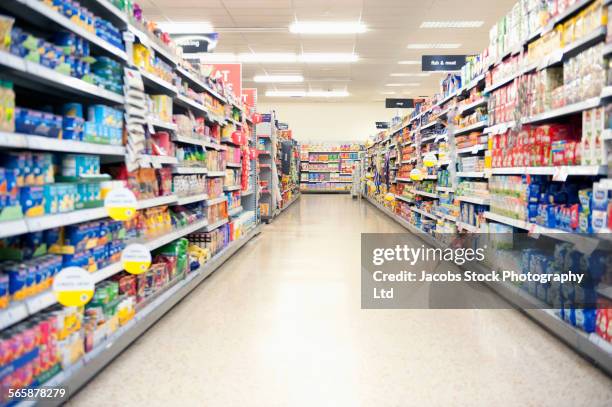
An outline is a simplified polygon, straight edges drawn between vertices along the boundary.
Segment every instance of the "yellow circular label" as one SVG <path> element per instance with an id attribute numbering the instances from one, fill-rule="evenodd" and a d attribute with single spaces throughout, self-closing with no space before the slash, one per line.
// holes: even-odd
<path id="1" fill-rule="evenodd" d="M 128 188 L 118 188 L 109 191 L 105 198 L 104 204 L 108 214 L 113 220 L 122 221 L 126 221 L 131 219 L 136 215 L 137 205 L 137 200 L 133 193 Z"/>
<path id="2" fill-rule="evenodd" d="M 123 268 L 128 272 L 135 275 L 141 274 L 145 272 L 150 268 L 152 260 L 151 254 L 146 246 L 139 244 L 130 244 L 123 250 L 121 258 Z"/>
<path id="3" fill-rule="evenodd" d="M 414 181 L 421 181 L 423 178 L 421 171 L 415 168 L 410 173 L 410 179 Z"/>
<path id="4" fill-rule="evenodd" d="M 429 168 L 434 167 L 437 163 L 438 161 L 436 155 L 432 154 L 428 154 L 424 156 L 423 161 L 424 166 Z"/>
<path id="5" fill-rule="evenodd" d="M 90 301 L 93 296 L 95 287 L 95 282 L 91 274 L 85 270 L 79 267 L 69 267 L 62 270 L 54 277 L 52 288 L 58 302 L 64 306 L 76 307 L 85 305 Z"/>

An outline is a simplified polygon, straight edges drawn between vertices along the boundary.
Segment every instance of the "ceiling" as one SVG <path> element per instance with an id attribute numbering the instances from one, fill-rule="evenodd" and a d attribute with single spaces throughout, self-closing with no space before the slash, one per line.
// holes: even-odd
<path id="1" fill-rule="evenodd" d="M 391 73 L 417 73 L 421 71 L 421 65 L 398 65 L 399 60 L 420 60 L 422 54 L 478 54 L 488 45 L 489 29 L 513 7 L 515 0 L 273 0 L 139 0 L 147 18 L 156 21 L 192 22 L 197 21 L 210 22 L 221 35 L 216 52 L 241 53 L 254 52 L 258 53 L 279 52 L 305 53 L 326 52 L 357 53 L 359 62 L 344 64 L 300 64 L 272 63 L 243 65 L 243 82 L 245 87 L 257 87 L 260 101 L 305 100 L 284 98 L 265 98 L 265 90 L 348 90 L 350 97 L 321 101 L 332 102 L 344 101 L 361 102 L 380 101 L 387 97 L 407 97 L 430 96 L 439 91 L 439 81 L 445 74 L 435 73 L 427 77 L 391 77 Z M 301 35 L 289 33 L 287 26 L 295 21 L 361 21 L 367 25 L 369 31 L 356 35 Z M 481 28 L 459 29 L 420 29 L 421 22 L 440 20 L 480 20 L 485 22 Z M 256 84 L 252 81 L 253 75 L 296 74 L 304 76 L 305 82 L 301 84 Z M 405 47 L 410 43 L 433 43 L 437 42 L 461 43 L 461 48 L 450 50 L 410 50 Z M 417 83 L 417 86 L 387 87 L 389 83 Z"/>

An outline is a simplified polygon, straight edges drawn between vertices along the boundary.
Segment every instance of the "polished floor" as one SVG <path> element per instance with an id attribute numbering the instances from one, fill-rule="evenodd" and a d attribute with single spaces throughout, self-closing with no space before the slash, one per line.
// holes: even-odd
<path id="1" fill-rule="evenodd" d="M 612 380 L 523 315 L 513 310 L 361 310 L 360 305 L 360 232 L 405 232 L 402 228 L 367 203 L 336 195 L 306 195 L 173 309 L 72 399 L 70 406 L 310 406 L 612 406 Z"/>

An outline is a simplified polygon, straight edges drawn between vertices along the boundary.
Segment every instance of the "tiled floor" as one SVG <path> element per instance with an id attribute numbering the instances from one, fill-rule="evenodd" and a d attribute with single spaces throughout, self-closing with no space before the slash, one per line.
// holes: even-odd
<path id="1" fill-rule="evenodd" d="M 512 310 L 360 310 L 360 232 L 405 232 L 371 205 L 344 196 L 306 195 L 179 304 L 91 382 L 70 404 L 76 406 L 191 406 L 461 406 L 612 406 L 612 380 L 524 316 Z"/>

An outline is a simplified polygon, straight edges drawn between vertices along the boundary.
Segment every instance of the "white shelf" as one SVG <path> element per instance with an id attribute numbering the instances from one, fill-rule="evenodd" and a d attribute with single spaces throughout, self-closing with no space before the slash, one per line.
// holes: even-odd
<path id="1" fill-rule="evenodd" d="M 29 81 L 35 82 L 74 94 L 117 104 L 123 105 L 125 102 L 123 95 L 112 92 L 100 87 L 86 82 L 80 79 L 63 74 L 38 64 L 22 59 L 4 51 L 0 51 L 0 65 L 10 69 Z"/>
<path id="2" fill-rule="evenodd" d="M 217 151 L 225 150 L 225 147 L 220 144 L 212 142 L 205 141 L 201 144 L 206 148 L 213 149 Z"/>
<path id="3" fill-rule="evenodd" d="M 236 186 L 225 186 L 224 185 L 223 190 L 227 192 L 232 191 L 237 191 L 241 189 L 242 188 L 238 185 L 234 185 Z"/>
<path id="4" fill-rule="evenodd" d="M 523 230 L 527 230 L 533 236 L 544 235 L 559 240 L 575 244 L 576 250 L 589 254 L 602 243 L 602 239 L 600 239 L 594 234 L 581 234 L 578 232 L 568 232 L 563 230 L 544 227 L 539 225 L 511 218 L 490 212 L 485 212 L 484 216 L 489 220 L 518 228 Z M 609 234 L 607 233 L 601 235 L 604 240 L 609 239 Z"/>
<path id="5" fill-rule="evenodd" d="M 178 92 L 176 87 L 170 83 L 160 78 L 153 74 L 142 69 L 138 69 L 143 79 L 145 86 L 154 88 L 157 91 L 163 91 L 167 94 L 171 96 L 175 96 Z"/>
<path id="6" fill-rule="evenodd" d="M 232 208 L 228 210 L 228 214 L 230 217 L 234 217 L 243 212 L 243 210 L 242 206 L 240 206 L 236 208 Z"/>
<path id="7" fill-rule="evenodd" d="M 522 72 L 518 72 L 516 73 L 511 75 L 499 81 L 484 89 L 484 93 L 490 93 L 508 84 L 513 81 L 518 77 L 520 76 Z"/>
<path id="8" fill-rule="evenodd" d="M 486 133 L 494 135 L 501 134 L 505 133 L 508 129 L 515 127 L 516 123 L 517 122 L 511 121 L 509 122 L 501 123 L 485 128 L 484 133 Z"/>
<path id="9" fill-rule="evenodd" d="M 461 178 L 485 178 L 485 173 L 483 172 L 457 172 L 456 175 Z"/>
<path id="10" fill-rule="evenodd" d="M 141 200 L 137 202 L 137 210 L 145 209 L 158 206 L 168 205 L 176 202 L 178 198 L 176 195 L 170 195 L 168 196 L 158 197 L 149 199 Z"/>
<path id="11" fill-rule="evenodd" d="M 554 167 L 521 167 L 499 168 L 494 168 L 490 170 L 493 175 L 521 175 L 525 174 L 536 175 L 549 175 L 564 181 L 562 178 L 569 176 L 595 176 L 607 174 L 607 166 L 558 166 Z"/>
<path id="12" fill-rule="evenodd" d="M 407 197 L 406 197 L 399 195 L 395 194 L 395 198 L 402 201 L 409 203 L 414 203 L 414 200 Z"/>
<path id="13" fill-rule="evenodd" d="M 458 94 L 460 94 L 468 92 L 472 89 L 474 88 L 481 82 L 485 79 L 485 75 L 484 73 L 479 75 L 459 90 Z"/>
<path id="14" fill-rule="evenodd" d="M 464 106 L 459 109 L 459 114 L 463 114 L 466 112 L 472 111 L 481 106 L 488 105 L 488 101 L 485 97 L 481 98 L 481 99 L 471 103 Z"/>
<path id="15" fill-rule="evenodd" d="M 227 174 L 223 171 L 210 171 L 207 173 L 208 177 L 225 177 L 226 175 Z"/>
<path id="16" fill-rule="evenodd" d="M 548 120 L 573 114 L 597 107 L 601 104 L 601 97 L 596 97 L 581 102 L 569 105 L 543 113 L 525 118 L 523 121 L 524 124 L 535 123 L 543 122 Z"/>
<path id="17" fill-rule="evenodd" d="M 155 117 L 148 117 L 147 120 L 152 126 L 166 130 L 177 131 L 177 125 L 173 123 L 169 122 L 165 122 Z"/>
<path id="18" fill-rule="evenodd" d="M 438 192 L 445 192 L 454 193 L 455 191 L 455 189 L 451 187 L 442 187 L 438 186 L 437 189 Z"/>
<path id="19" fill-rule="evenodd" d="M 201 80 L 194 74 L 193 74 L 186 69 L 180 66 L 177 66 L 176 71 L 182 76 L 198 86 L 201 89 L 208 93 L 212 96 L 216 98 L 225 104 L 229 102 L 222 96 L 207 86 L 205 82 Z"/>
<path id="20" fill-rule="evenodd" d="M 141 164 L 150 165 L 154 167 L 158 167 L 162 165 L 175 165 L 179 163 L 176 157 L 166 156 L 142 155 L 140 155 L 139 158 Z"/>
<path id="21" fill-rule="evenodd" d="M 244 198 L 245 197 L 253 194 L 254 192 L 254 190 L 247 190 L 249 191 L 245 191 L 241 192 L 241 196 Z"/>
<path id="22" fill-rule="evenodd" d="M 32 10 L 35 14 L 42 16 L 81 37 L 112 55 L 124 61 L 127 61 L 127 56 L 126 52 L 97 36 L 96 34 L 89 31 L 76 24 L 68 18 L 58 12 L 42 2 L 38 0 L 20 0 L 21 7 L 27 7 Z"/>
<path id="23" fill-rule="evenodd" d="M 490 203 L 490 199 L 488 198 L 475 197 L 461 196 L 457 196 L 454 198 L 460 201 L 481 205 L 489 205 Z"/>
<path id="24" fill-rule="evenodd" d="M 90 143 L 79 141 L 58 139 L 46 137 L 16 133 L 10 133 L 0 132 L 0 147 L 15 148 L 24 148 L 36 150 L 47 151 L 68 152 L 100 155 L 113 156 L 124 156 L 127 150 L 122 146 L 118 146 Z"/>
<path id="25" fill-rule="evenodd" d="M 178 134 L 172 137 L 172 142 L 180 142 L 182 143 L 196 145 L 204 147 L 206 142 L 206 141 L 203 140 L 199 138 L 188 136 Z"/>
<path id="26" fill-rule="evenodd" d="M 235 163 L 227 162 L 226 165 L 226 167 L 231 168 L 241 168 L 242 166 L 242 164 L 240 163 Z"/>
<path id="27" fill-rule="evenodd" d="M 455 136 L 473 132 L 475 131 L 482 130 L 486 128 L 487 124 L 485 121 L 481 121 L 472 125 L 462 128 L 455 129 L 454 134 Z"/>
<path id="28" fill-rule="evenodd" d="M 175 67 L 178 59 L 176 55 L 172 55 L 170 50 L 163 47 L 156 42 L 138 28 L 131 24 L 128 24 L 128 30 L 134 34 L 140 41 L 144 45 L 153 49 L 157 53 L 163 57 L 168 61 Z"/>
<path id="29" fill-rule="evenodd" d="M 207 206 L 211 206 L 220 203 L 225 202 L 227 201 L 227 197 L 223 196 L 218 198 L 208 199 L 205 201 L 205 205 Z"/>
<path id="30" fill-rule="evenodd" d="M 200 113 L 207 114 L 208 112 L 205 106 L 202 104 L 196 101 L 191 99 L 184 95 L 180 94 L 179 94 L 173 99 L 180 104 L 181 104 L 186 107 L 195 109 Z"/>
<path id="31" fill-rule="evenodd" d="M 449 215 L 439 212 L 434 213 L 440 218 L 444 219 L 451 222 L 456 222 L 457 220 L 458 219 L 454 216 Z"/>
<path id="32" fill-rule="evenodd" d="M 411 207 L 410 210 L 414 212 L 418 213 L 429 218 L 436 220 L 438 219 L 436 215 L 432 214 L 422 210 L 415 207 Z"/>
<path id="33" fill-rule="evenodd" d="M 186 197 L 179 197 L 177 200 L 177 205 L 187 205 L 193 203 L 205 201 L 205 200 L 209 198 L 207 194 L 196 194 L 198 195 L 194 195 Z"/>
<path id="34" fill-rule="evenodd" d="M 463 222 L 457 221 L 456 222 L 457 226 L 459 230 L 465 230 L 472 233 L 478 233 L 480 230 L 481 229 L 477 227 Z"/>
<path id="35" fill-rule="evenodd" d="M 440 124 L 440 122 L 436 119 L 434 120 L 433 120 L 429 123 L 421 127 L 421 131 L 432 128 L 438 124 Z"/>
<path id="36" fill-rule="evenodd" d="M 35 296 L 28 298 L 23 301 L 12 303 L 6 310 L 0 310 L 0 329 L 3 329 L 41 311 L 42 310 L 57 303 L 56 297 L 50 289 Z M 205 219 L 183 228 L 174 231 L 162 236 L 144 242 L 145 246 L 150 250 L 156 249 L 166 244 L 183 237 L 208 225 Z M 112 264 L 97 271 L 92 274 L 93 279 L 96 284 L 124 270 L 120 261 Z"/>
<path id="37" fill-rule="evenodd" d="M 416 189 L 412 189 L 411 192 L 415 194 L 431 198 L 435 199 L 439 199 L 439 197 L 437 194 L 433 193 L 426 192 L 424 191 L 420 191 Z"/>
<path id="38" fill-rule="evenodd" d="M 206 232 L 210 232 L 228 223 L 229 221 L 230 220 L 226 218 L 211 224 L 207 226 L 203 229 Z"/>
<path id="39" fill-rule="evenodd" d="M 481 145 L 476 145 L 469 147 L 456 150 L 457 154 L 464 154 L 469 153 L 474 155 L 480 152 L 480 151 L 484 151 L 487 150 L 487 146 L 483 144 L 479 144 Z"/>
<path id="40" fill-rule="evenodd" d="M 28 225 L 24 219 L 17 219 L 19 220 L 1 221 L 0 224 L 0 238 L 10 237 L 11 236 L 15 236 L 23 234 L 28 233 Z"/>
<path id="41" fill-rule="evenodd" d="M 176 174 L 207 174 L 207 169 L 203 167 L 178 166 L 173 168 L 173 173 Z"/>
<path id="42" fill-rule="evenodd" d="M 197 231 L 207 226 L 208 224 L 207 219 L 197 221 L 194 223 L 171 232 L 167 234 L 144 242 L 143 244 L 150 250 L 154 250 L 178 239 L 188 235 Z"/>

